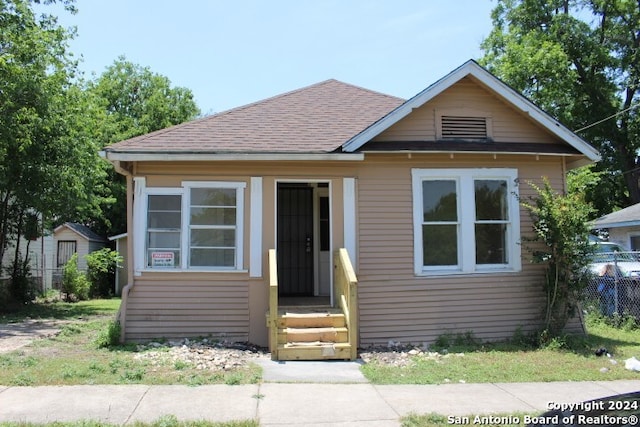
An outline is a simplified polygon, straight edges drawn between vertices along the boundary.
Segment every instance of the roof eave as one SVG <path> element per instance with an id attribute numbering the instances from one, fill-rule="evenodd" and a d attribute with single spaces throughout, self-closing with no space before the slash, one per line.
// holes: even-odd
<path id="1" fill-rule="evenodd" d="M 624 221 L 605 223 L 599 223 L 596 221 L 592 223 L 591 227 L 592 229 L 611 228 L 629 227 L 636 226 L 640 226 L 640 220 L 631 220 L 629 221 Z"/>
<path id="2" fill-rule="evenodd" d="M 291 153 L 287 152 L 277 153 L 238 153 L 192 152 L 133 152 L 111 151 L 105 150 L 104 155 L 106 159 L 112 162 L 121 161 L 360 161 L 364 160 L 364 153 Z"/>

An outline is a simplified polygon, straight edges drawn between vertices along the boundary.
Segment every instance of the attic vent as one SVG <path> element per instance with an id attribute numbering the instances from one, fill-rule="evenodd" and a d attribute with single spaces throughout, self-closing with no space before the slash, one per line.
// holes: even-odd
<path id="1" fill-rule="evenodd" d="M 442 139 L 461 139 L 484 140 L 488 140 L 487 125 L 487 121 L 485 117 L 443 116 L 441 118 Z"/>

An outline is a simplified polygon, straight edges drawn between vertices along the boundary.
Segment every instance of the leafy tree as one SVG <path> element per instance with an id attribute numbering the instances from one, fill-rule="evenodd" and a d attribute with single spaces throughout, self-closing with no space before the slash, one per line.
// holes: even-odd
<path id="1" fill-rule="evenodd" d="M 499 0 L 492 13 L 494 29 L 482 44 L 485 54 L 481 62 L 510 85 L 527 96 L 599 149 L 603 159 L 595 170 L 608 172 L 599 176 L 600 183 L 589 191 L 587 198 L 601 215 L 617 208 L 640 202 L 640 165 L 637 154 L 640 147 L 640 86 L 640 2 L 627 0 Z"/>
<path id="2" fill-rule="evenodd" d="M 113 295 L 113 287 L 116 269 L 121 265 L 123 259 L 118 252 L 107 248 L 103 248 L 85 256 L 87 263 L 87 278 L 90 284 L 90 295 L 93 297 L 105 297 Z"/>
<path id="3" fill-rule="evenodd" d="M 523 206 L 528 210 L 533 221 L 534 236 L 527 239 L 533 262 L 544 264 L 546 268 L 544 290 L 547 298 L 544 318 L 546 336 L 555 337 L 561 333 L 568 320 L 575 312 L 580 291 L 588 284 L 588 275 L 584 273 L 591 251 L 588 238 L 589 230 L 588 221 L 592 212 L 592 207 L 584 201 L 583 193 L 576 191 L 564 195 L 554 191 L 546 177 L 542 186 L 529 183 L 538 195 L 527 201 L 521 201 Z"/>
<path id="4" fill-rule="evenodd" d="M 28 248 L 20 248 L 20 239 L 33 230 L 34 217 L 39 223 L 54 220 L 59 217 L 73 216 L 96 205 L 93 188 L 104 176 L 98 166 L 97 148 L 92 139 L 76 125 L 84 121 L 87 114 L 83 101 L 82 91 L 74 84 L 76 65 L 67 49 L 67 44 L 73 34 L 58 24 L 54 16 L 46 14 L 37 16 L 32 5 L 40 2 L 25 0 L 8 0 L 0 3 L 0 260 L 11 242 L 16 242 L 13 248 L 13 263 L 9 269 L 16 285 L 28 275 Z M 65 5 L 73 12 L 72 1 L 64 1 Z"/>
<path id="5" fill-rule="evenodd" d="M 189 89 L 181 87 L 172 87 L 170 80 L 166 77 L 151 71 L 149 67 L 143 67 L 128 61 L 121 56 L 97 79 L 89 84 L 89 90 L 97 95 L 102 106 L 112 118 L 115 125 L 115 134 L 105 142 L 110 143 L 115 142 L 161 129 L 195 118 L 200 112 Z"/>
<path id="6" fill-rule="evenodd" d="M 75 221 L 90 225 L 102 234 L 123 231 L 126 211 L 124 180 L 105 162 L 98 158 L 99 150 L 110 143 L 156 130 L 194 118 L 199 112 L 189 89 L 172 88 L 168 79 L 120 58 L 101 77 L 87 83 L 78 78 L 77 65 L 68 49 L 68 43 L 75 33 L 59 25 L 55 16 L 44 13 L 39 15 L 34 12 L 34 5 L 41 9 L 56 0 L 0 0 L 0 260 L 10 248 L 14 259 L 8 269 L 15 280 L 12 289 L 17 299 L 28 299 L 29 293 L 23 284 L 28 282 L 28 247 L 21 247 L 21 237 L 31 236 L 34 230 L 41 234 L 42 227 L 66 221 Z M 68 10 L 75 14 L 74 0 L 59 0 Z"/>
<path id="7" fill-rule="evenodd" d="M 172 87 L 169 78 L 153 72 L 148 68 L 130 62 L 121 56 L 96 79 L 88 83 L 86 91 L 96 106 L 108 116 L 96 139 L 101 147 L 126 139 L 158 130 L 196 118 L 200 112 L 189 89 L 181 87 Z M 116 203 L 105 206 L 105 215 L 102 223 L 93 224 L 97 231 L 104 234 L 113 234 L 121 232 L 126 228 L 126 191 L 124 178 L 109 168 L 107 182 L 108 192 L 114 199 Z"/>

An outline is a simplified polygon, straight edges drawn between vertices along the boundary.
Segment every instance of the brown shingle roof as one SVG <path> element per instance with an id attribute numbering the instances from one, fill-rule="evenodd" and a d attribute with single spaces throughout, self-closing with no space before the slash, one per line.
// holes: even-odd
<path id="1" fill-rule="evenodd" d="M 105 151 L 138 153 L 174 153 L 193 152 L 222 153 L 327 153 L 336 150 L 345 142 L 404 102 L 404 100 L 337 81 L 332 79 L 248 105 L 123 141 L 107 147 Z"/>

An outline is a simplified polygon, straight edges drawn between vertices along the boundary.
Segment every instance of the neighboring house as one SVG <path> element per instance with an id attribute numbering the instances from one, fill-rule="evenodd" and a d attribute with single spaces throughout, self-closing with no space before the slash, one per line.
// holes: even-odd
<path id="1" fill-rule="evenodd" d="M 640 204 L 636 204 L 603 216 L 595 220 L 592 225 L 592 229 L 608 229 L 609 241 L 616 243 L 629 250 L 636 251 L 640 251 Z"/>
<path id="2" fill-rule="evenodd" d="M 526 332 L 539 327 L 544 301 L 541 266 L 530 263 L 520 244 L 521 236 L 531 231 L 530 215 L 519 206 L 518 198 L 535 194 L 526 183 L 546 176 L 557 190 L 565 190 L 565 171 L 599 160 L 598 151 L 471 60 L 407 101 L 337 81 L 330 80 L 231 110 L 111 145 L 101 154 L 128 178 L 129 273 L 120 313 L 125 340 L 147 340 L 155 337 L 208 336 L 270 345 L 275 358 L 352 358 L 356 347 L 393 342 L 412 343 L 431 342 L 442 333 L 471 331 L 482 340 L 509 339 L 519 327 Z M 308 314 L 275 316 L 273 308 L 287 303 L 289 312 L 308 302 L 341 306 L 348 326 L 331 328 L 332 339 L 318 329 L 301 339 Z M 294 341 L 314 341 L 317 348 L 308 352 Z M 338 337 L 348 333 L 348 344 Z M 347 257 L 356 275 L 350 274 Z"/>
<path id="3" fill-rule="evenodd" d="M 55 257 L 55 245 L 53 236 L 49 234 L 30 241 L 23 238 L 20 239 L 20 249 L 23 254 L 28 244 L 30 273 L 36 282 L 39 291 L 43 292 L 52 288 Z M 8 245 L 1 263 L 0 282 L 8 282 L 10 274 L 7 269 L 11 267 L 15 256 L 15 249 L 16 241 L 12 240 Z"/>
<path id="4" fill-rule="evenodd" d="M 55 267 L 58 269 L 57 280 L 59 280 L 61 271 L 64 266 L 74 253 L 78 253 L 78 269 L 81 271 L 86 271 L 87 267 L 86 255 L 107 246 L 108 240 L 92 231 L 89 227 L 76 223 L 66 222 L 55 228 L 53 233 L 55 241 L 56 253 Z"/>

